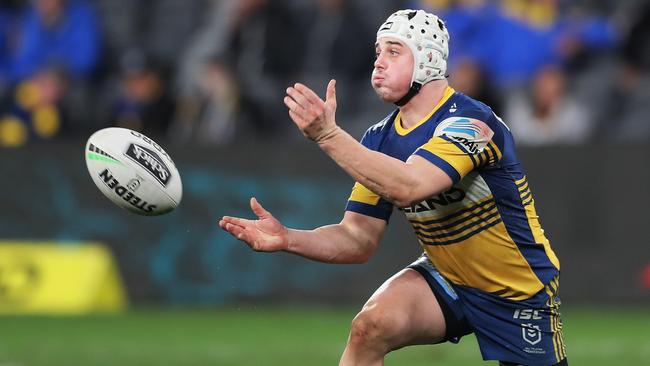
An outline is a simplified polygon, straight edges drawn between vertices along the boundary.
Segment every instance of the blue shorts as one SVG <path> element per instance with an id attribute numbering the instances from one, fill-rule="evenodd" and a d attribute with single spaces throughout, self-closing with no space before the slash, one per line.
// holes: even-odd
<path id="1" fill-rule="evenodd" d="M 516 301 L 504 298 L 477 289 L 452 284 L 441 275 L 425 255 L 407 267 L 417 271 L 425 278 L 441 306 L 446 322 L 447 329 L 445 341 L 458 342 L 462 336 L 473 333 L 476 337 L 484 360 L 495 360 L 531 366 L 549 366 L 557 364 L 566 357 L 559 309 L 560 299 L 557 295 L 557 278 L 548 286 L 532 297 L 522 301 Z"/>

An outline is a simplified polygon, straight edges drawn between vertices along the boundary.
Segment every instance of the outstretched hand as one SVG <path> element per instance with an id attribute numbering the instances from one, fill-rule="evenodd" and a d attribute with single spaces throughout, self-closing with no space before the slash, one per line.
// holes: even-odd
<path id="1" fill-rule="evenodd" d="M 257 220 L 251 220 L 227 216 L 224 216 L 219 222 L 219 226 L 236 238 L 243 241 L 252 249 L 256 251 L 272 252 L 287 249 L 288 245 L 288 230 L 266 210 L 261 205 L 253 196 L 250 201 L 250 205 L 252 210 L 258 218 Z"/>
<path id="2" fill-rule="evenodd" d="M 301 83 L 297 83 L 292 87 L 286 88 L 287 95 L 284 99 L 284 103 L 289 109 L 289 115 L 293 121 L 304 135 L 315 142 L 321 142 L 332 136 L 338 128 L 335 119 L 335 114 L 337 106 L 336 97 L 336 81 L 332 79 L 327 85 L 326 100 L 324 101 L 313 91 L 309 88 Z"/>

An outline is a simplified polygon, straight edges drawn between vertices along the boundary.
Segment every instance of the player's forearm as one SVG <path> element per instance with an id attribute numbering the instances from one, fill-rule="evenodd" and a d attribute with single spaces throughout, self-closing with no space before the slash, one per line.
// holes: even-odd
<path id="1" fill-rule="evenodd" d="M 335 224 L 317 228 L 313 230 L 303 230 L 289 229 L 288 238 L 288 247 L 286 251 L 292 253 L 320 262 L 345 264 L 362 263 L 368 261 L 378 243 L 368 237 L 364 237 L 360 235 L 355 235 L 342 224 Z"/>
<path id="2" fill-rule="evenodd" d="M 399 207 L 410 206 L 414 197 L 413 190 L 417 185 L 417 180 L 413 177 L 404 162 L 385 154 L 368 149 L 339 127 L 335 132 L 331 134 L 323 141 L 319 142 L 320 148 L 325 152 L 356 181 L 360 183 L 370 190 Z"/>

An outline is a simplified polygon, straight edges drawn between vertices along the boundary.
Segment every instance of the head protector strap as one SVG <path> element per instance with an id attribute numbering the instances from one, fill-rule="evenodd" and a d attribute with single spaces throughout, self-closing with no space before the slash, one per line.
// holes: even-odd
<path id="1" fill-rule="evenodd" d="M 400 99 L 393 104 L 395 104 L 400 107 L 406 104 L 418 93 L 422 86 L 422 84 L 415 82 L 413 82 L 408 92 Z"/>

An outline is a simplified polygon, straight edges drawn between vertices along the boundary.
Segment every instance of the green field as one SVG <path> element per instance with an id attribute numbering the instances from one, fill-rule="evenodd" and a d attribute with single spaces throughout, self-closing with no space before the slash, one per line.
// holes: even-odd
<path id="1" fill-rule="evenodd" d="M 0 317 L 0 366 L 57 365 L 307 365 L 336 365 L 346 339 L 349 323 L 355 312 L 353 309 L 293 309 L 274 307 L 267 308 L 247 306 L 239 309 L 233 308 L 206 311 L 142 310 L 114 316 L 58 317 Z M 571 365 L 650 365 L 650 310 L 578 309 L 564 310 L 565 335 Z M 458 345 L 419 346 L 399 350 L 388 356 L 386 365 L 482 365 L 474 336 L 464 338 Z"/>

